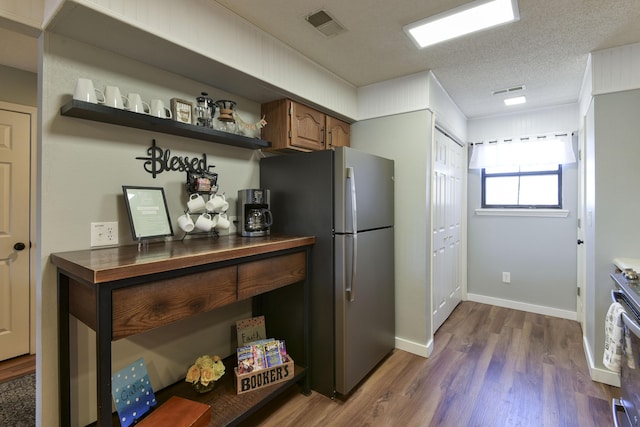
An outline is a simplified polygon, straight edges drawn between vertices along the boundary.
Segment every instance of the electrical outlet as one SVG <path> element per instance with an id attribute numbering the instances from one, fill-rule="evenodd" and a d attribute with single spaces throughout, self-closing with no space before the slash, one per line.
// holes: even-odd
<path id="1" fill-rule="evenodd" d="M 510 272 L 502 272 L 502 282 L 507 284 L 511 282 L 510 277 Z"/>
<path id="2" fill-rule="evenodd" d="M 118 245 L 118 222 L 96 222 L 91 224 L 91 247 Z"/>

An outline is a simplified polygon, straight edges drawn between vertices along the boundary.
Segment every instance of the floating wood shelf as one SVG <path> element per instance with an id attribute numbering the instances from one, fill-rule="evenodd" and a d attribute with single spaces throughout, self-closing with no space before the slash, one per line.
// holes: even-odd
<path id="1" fill-rule="evenodd" d="M 271 147 L 271 143 L 260 139 L 224 132 L 209 128 L 179 122 L 169 119 L 165 119 L 148 115 L 77 100 L 74 99 L 60 108 L 60 115 L 89 120 L 162 133 L 206 141 L 249 149 L 258 149 Z"/>

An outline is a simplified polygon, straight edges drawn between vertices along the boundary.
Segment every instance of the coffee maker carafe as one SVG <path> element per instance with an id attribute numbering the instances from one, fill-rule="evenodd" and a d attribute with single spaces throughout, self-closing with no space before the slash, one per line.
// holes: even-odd
<path id="1" fill-rule="evenodd" d="M 238 233 L 243 236 L 262 236 L 269 235 L 272 222 L 272 216 L 269 209 L 270 197 L 270 191 L 267 189 L 246 189 L 238 191 L 237 205 L 237 210 L 239 218 L 238 227 Z"/>
<path id="2" fill-rule="evenodd" d="M 202 92 L 200 96 L 196 98 L 197 102 L 196 106 L 194 108 L 195 116 L 197 120 L 196 124 L 199 126 L 210 128 L 213 126 L 213 122 L 212 122 L 215 112 L 216 107 L 213 99 L 209 98 L 207 92 Z"/>

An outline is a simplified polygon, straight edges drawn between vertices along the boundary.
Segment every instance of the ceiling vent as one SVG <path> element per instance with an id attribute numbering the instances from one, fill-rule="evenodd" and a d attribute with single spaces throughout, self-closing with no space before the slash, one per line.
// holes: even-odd
<path id="1" fill-rule="evenodd" d="M 525 90 L 525 85 L 519 85 L 521 86 L 516 86 L 509 88 L 496 90 L 492 92 L 492 95 L 511 94 L 515 92 L 517 92 Z"/>
<path id="2" fill-rule="evenodd" d="M 324 10 L 320 10 L 305 17 L 306 21 L 312 25 L 319 31 L 326 36 L 329 37 L 339 34 L 345 30 L 339 23 Z"/>

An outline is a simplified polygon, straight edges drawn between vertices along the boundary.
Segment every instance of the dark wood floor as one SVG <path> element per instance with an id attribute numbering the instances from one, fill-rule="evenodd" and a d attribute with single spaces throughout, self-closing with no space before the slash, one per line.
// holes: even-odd
<path id="1" fill-rule="evenodd" d="M 611 398 L 619 395 L 619 389 L 591 381 L 583 349 L 581 329 L 577 322 L 464 301 L 436 333 L 434 351 L 428 360 L 396 349 L 348 398 L 332 400 L 314 392 L 307 397 L 297 393 L 290 393 L 249 420 L 247 426 L 390 426 L 495 427 L 502 426 L 539 427 L 590 426 L 599 427 L 612 425 L 610 405 Z"/>
<path id="2" fill-rule="evenodd" d="M 246 426 L 324 426 L 375 427 L 382 426 L 501 427 L 563 427 L 567 426 L 599 427 L 612 425 L 610 406 L 611 398 L 619 396 L 619 389 L 590 380 L 583 349 L 580 327 L 576 322 L 470 302 L 462 302 L 436 334 L 434 350 L 430 358 L 426 359 L 397 349 L 347 398 L 332 400 L 314 392 L 309 397 L 295 392 L 289 393 L 248 420 Z M 0 382 L 35 371 L 35 356 L 31 355 L 0 362 Z"/>
<path id="3" fill-rule="evenodd" d="M 35 372 L 35 355 L 25 355 L 0 362 L 0 383 L 34 372 Z"/>

